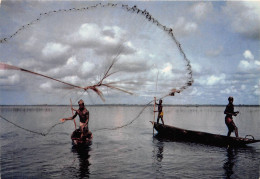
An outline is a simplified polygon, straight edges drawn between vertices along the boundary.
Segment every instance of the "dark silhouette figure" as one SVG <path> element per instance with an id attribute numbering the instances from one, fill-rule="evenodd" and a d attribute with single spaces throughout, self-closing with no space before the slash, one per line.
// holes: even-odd
<path id="1" fill-rule="evenodd" d="M 237 116 L 237 115 L 239 112 L 240 111 L 234 112 L 234 108 L 233 101 L 234 101 L 233 97 L 229 97 L 228 99 L 229 103 L 226 107 L 225 112 L 224 110 L 224 114 L 226 114 L 225 120 L 225 124 L 226 124 L 228 128 L 228 132 L 227 136 L 230 136 L 231 134 L 231 132 L 235 131 L 235 134 L 237 138 L 238 136 L 238 129 L 235 124 L 233 120 L 233 117 L 231 116 Z"/>
<path id="2" fill-rule="evenodd" d="M 160 99 L 159 102 L 159 104 L 155 102 L 156 105 L 158 105 L 158 111 L 154 111 L 157 112 L 158 112 L 157 123 L 159 123 L 159 120 L 160 118 L 164 126 L 163 115 L 163 109 L 162 111 L 163 108 L 162 103 L 162 99 Z"/>

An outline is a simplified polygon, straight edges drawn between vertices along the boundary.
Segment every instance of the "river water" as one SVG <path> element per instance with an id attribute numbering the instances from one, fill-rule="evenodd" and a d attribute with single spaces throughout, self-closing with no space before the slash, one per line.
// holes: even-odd
<path id="1" fill-rule="evenodd" d="M 74 129 L 73 121 L 68 121 L 53 128 L 47 136 L 42 136 L 22 130 L 5 121 L 0 118 L 1 152 L 1 178 L 99 178 L 215 178 L 242 178 L 259 179 L 260 143 L 252 144 L 245 148 L 231 149 L 192 143 L 175 142 L 160 140 L 153 136 L 152 124 L 148 121 L 153 120 L 153 107 L 149 106 L 144 111 L 131 125 L 115 130 L 97 130 L 103 128 L 112 128 L 123 125 L 133 120 L 143 108 L 143 106 L 86 106 L 90 112 L 90 120 L 89 127 L 94 136 L 92 144 L 88 148 L 82 149 L 74 149 L 71 144 L 70 135 Z M 166 124 L 188 129 L 226 135 L 227 131 L 224 121 L 224 106 L 164 106 L 164 118 Z M 59 122 L 59 118 L 72 116 L 68 106 L 1 106 L 0 114 L 9 120 L 31 130 L 45 132 L 53 125 Z M 234 120 L 238 127 L 240 137 L 249 134 L 260 140 L 260 107 L 250 106 L 239 106 L 234 108 L 241 112 Z"/>

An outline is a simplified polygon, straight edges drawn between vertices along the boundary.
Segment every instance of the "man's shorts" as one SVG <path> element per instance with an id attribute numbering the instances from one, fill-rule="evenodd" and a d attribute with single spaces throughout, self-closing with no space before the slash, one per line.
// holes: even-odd
<path id="1" fill-rule="evenodd" d="M 88 131 L 89 131 L 87 126 L 83 127 L 85 126 L 80 126 L 80 129 L 82 133 L 83 131 L 83 135 L 87 135 Z"/>
<path id="2" fill-rule="evenodd" d="M 231 120 L 228 124 L 227 120 L 228 122 L 227 116 L 225 120 L 225 121 L 229 131 L 233 132 L 235 130 L 236 126 L 232 119 L 230 117 L 229 120 L 231 119 Z"/>

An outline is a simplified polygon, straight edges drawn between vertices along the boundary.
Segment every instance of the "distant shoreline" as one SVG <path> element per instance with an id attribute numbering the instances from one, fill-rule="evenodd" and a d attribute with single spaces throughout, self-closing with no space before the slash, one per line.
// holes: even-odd
<path id="1" fill-rule="evenodd" d="M 226 104 L 225 104 L 165 104 L 162 106 L 175 107 L 216 107 L 221 106 L 219 107 L 226 106 Z M 70 108 L 70 105 L 54 105 L 40 104 L 38 105 L 0 105 L 0 107 L 56 107 L 60 106 L 61 107 L 65 107 L 69 106 Z M 99 107 L 112 106 L 124 106 L 126 107 L 145 106 L 147 105 L 141 104 L 92 104 L 90 105 L 85 105 L 87 106 L 91 106 L 95 107 L 101 106 Z M 237 104 L 239 105 L 235 105 L 235 107 L 260 107 L 260 105 L 253 105 Z M 153 104 L 148 105 L 151 106 L 153 106 Z M 74 105 L 72 106 L 76 106 L 78 105 Z"/>

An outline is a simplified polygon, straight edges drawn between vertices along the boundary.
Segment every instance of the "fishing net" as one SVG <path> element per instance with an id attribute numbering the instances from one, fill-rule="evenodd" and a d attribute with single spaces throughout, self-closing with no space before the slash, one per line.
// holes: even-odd
<path id="1" fill-rule="evenodd" d="M 11 96 L 15 96 L 22 92 L 28 94 L 27 103 L 40 104 L 68 104 L 68 99 L 72 97 L 74 105 L 80 97 L 89 103 L 101 104 L 105 103 L 144 104 L 145 106 L 133 120 L 126 124 L 112 129 L 112 130 L 129 125 L 140 116 L 144 110 L 152 101 L 153 97 L 163 98 L 174 95 L 183 91 L 193 83 L 192 72 L 190 63 L 180 44 L 174 36 L 174 30 L 162 24 L 145 9 L 140 9 L 136 6 L 130 6 L 123 4 L 108 3 L 104 4 L 100 3 L 86 7 L 62 9 L 42 13 L 35 19 L 23 25 L 8 36 L 0 38 L 0 56 L 1 90 L 5 96 L 9 96 L 12 103 Z M 47 135 L 53 127 L 60 123 L 56 123 L 45 133 L 38 133 L 42 135 Z M 10 122 L 6 117 L 0 116 L 3 119 Z M 45 94 L 43 98 L 37 94 Z"/>

